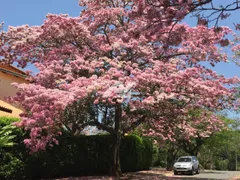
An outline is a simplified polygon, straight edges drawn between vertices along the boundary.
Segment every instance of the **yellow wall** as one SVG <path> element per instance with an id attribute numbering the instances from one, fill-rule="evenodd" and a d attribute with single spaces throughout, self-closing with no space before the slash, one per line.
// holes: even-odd
<path id="1" fill-rule="evenodd" d="M 15 106 L 15 107 L 4 101 L 4 97 L 13 96 L 16 94 L 17 90 L 10 84 L 14 82 L 21 83 L 27 83 L 27 81 L 23 78 L 14 76 L 10 74 L 4 73 L 0 71 L 0 106 L 7 108 L 12 110 L 12 113 L 8 113 L 6 112 L 0 111 L 0 116 L 4 116 L 19 117 L 19 114 L 23 111 Z"/>
<path id="2" fill-rule="evenodd" d="M 0 100 L 0 106 L 7 108 L 12 110 L 12 113 L 8 113 L 3 111 L 0 111 L 0 116 L 15 117 L 19 117 L 19 114 L 23 113 L 21 112 L 23 111 L 13 106 L 8 103 L 4 102 L 5 101 Z"/>

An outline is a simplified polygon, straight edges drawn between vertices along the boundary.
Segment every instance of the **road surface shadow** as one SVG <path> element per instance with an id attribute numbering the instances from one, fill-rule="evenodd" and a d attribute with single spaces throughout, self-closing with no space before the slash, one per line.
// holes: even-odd
<path id="1" fill-rule="evenodd" d="M 185 179 L 190 180 L 212 180 L 214 179 L 207 178 L 203 178 L 197 177 L 193 175 L 182 175 L 172 176 L 170 177 L 166 175 L 161 174 L 147 173 L 143 172 L 145 173 L 137 172 L 139 173 L 132 174 L 122 178 L 124 180 L 160 180 L 158 179 L 165 180 L 187 180 Z"/>
<path id="2" fill-rule="evenodd" d="M 184 176 L 185 177 L 178 176 L 168 177 L 164 175 L 159 174 L 145 173 L 132 173 L 130 174 L 125 174 L 119 179 L 124 180 L 212 180 L 214 179 L 204 178 L 200 178 L 189 175 L 188 177 Z M 53 179 L 56 180 L 115 180 L 116 178 L 108 176 L 87 176 L 83 177 L 72 177 L 57 179 Z"/>
<path id="3" fill-rule="evenodd" d="M 124 173 L 122 177 L 121 176 L 121 180 L 214 180 L 214 178 L 209 178 L 197 177 L 197 175 L 186 175 L 188 174 L 175 175 L 170 171 L 166 171 L 158 169 L 153 169 L 146 171 L 132 172 L 128 173 Z M 54 179 L 55 180 L 115 180 L 116 178 L 109 176 L 86 176 L 82 177 L 70 177 L 66 178 Z M 208 174 L 213 173 L 220 174 L 224 174 L 224 172 L 212 171 L 204 171 L 199 173 L 204 174 Z"/>

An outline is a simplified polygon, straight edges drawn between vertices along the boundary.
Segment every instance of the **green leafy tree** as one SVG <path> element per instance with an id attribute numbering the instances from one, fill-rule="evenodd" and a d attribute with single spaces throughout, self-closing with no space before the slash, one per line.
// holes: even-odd
<path id="1" fill-rule="evenodd" d="M 238 168 L 238 163 L 240 156 L 240 151 L 239 147 L 240 141 L 240 136 L 239 121 L 238 119 L 232 120 L 225 117 L 224 120 L 225 124 L 227 128 L 226 128 L 220 132 L 215 133 L 206 140 L 201 148 L 199 155 L 199 159 L 202 166 L 206 169 L 228 170 L 237 170 Z"/>

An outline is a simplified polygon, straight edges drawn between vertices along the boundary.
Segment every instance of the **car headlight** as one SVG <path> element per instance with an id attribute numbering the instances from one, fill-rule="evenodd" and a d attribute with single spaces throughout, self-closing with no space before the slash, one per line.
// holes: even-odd
<path id="1" fill-rule="evenodd" d="M 192 166 L 190 163 L 189 165 L 185 165 L 186 169 L 187 168 L 193 167 Z"/>

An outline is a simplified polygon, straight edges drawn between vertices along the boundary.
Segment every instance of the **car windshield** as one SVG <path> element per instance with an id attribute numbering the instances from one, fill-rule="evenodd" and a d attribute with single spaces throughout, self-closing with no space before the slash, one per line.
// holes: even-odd
<path id="1" fill-rule="evenodd" d="M 178 162 L 191 162 L 191 158 L 179 158 Z"/>

